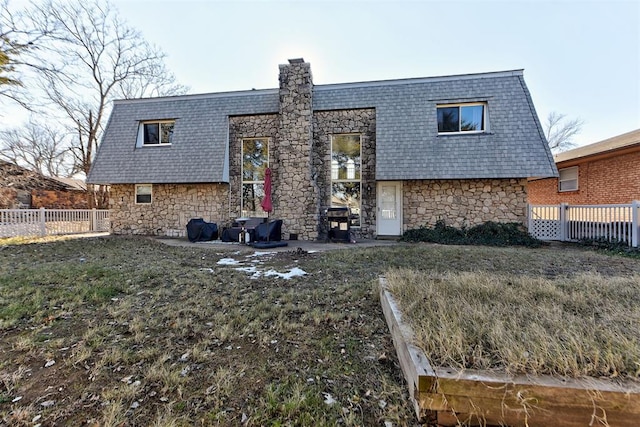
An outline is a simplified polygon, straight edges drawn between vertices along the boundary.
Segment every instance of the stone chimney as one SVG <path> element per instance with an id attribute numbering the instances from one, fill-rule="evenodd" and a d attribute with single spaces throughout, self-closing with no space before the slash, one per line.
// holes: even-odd
<path id="1" fill-rule="evenodd" d="M 313 171 L 312 138 L 312 101 L 313 85 L 310 64 L 300 59 L 290 59 L 288 64 L 280 64 L 279 69 L 279 110 L 278 135 L 273 158 L 274 201 L 275 215 L 285 219 L 283 226 L 285 235 L 295 234 L 301 239 L 315 240 L 318 236 L 319 206 L 319 192 Z"/>

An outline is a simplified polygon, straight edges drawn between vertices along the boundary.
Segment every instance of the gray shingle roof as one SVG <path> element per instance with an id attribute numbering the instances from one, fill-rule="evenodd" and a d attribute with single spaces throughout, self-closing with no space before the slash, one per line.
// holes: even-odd
<path id="1" fill-rule="evenodd" d="M 218 94 L 169 97 L 150 99 L 116 101 L 87 181 L 91 183 L 108 184 L 139 183 L 183 183 L 228 182 L 228 115 L 239 115 L 271 113 L 278 111 L 278 90 L 261 90 Z M 140 120 L 176 119 L 171 145 L 159 146 L 135 147 Z"/>
<path id="2" fill-rule="evenodd" d="M 557 172 L 521 71 L 502 72 L 430 78 L 314 86 L 313 107 L 315 111 L 376 107 L 376 179 L 381 180 L 494 178 L 506 178 L 556 176 Z M 123 101 L 116 102 L 88 181 L 95 183 L 153 183 L 228 182 L 228 135 L 227 116 L 232 115 L 274 113 L 278 112 L 278 89 Z M 471 101 L 487 101 L 489 133 L 468 135 L 437 135 L 436 105 Z M 135 148 L 139 120 L 176 119 L 172 146 Z"/>

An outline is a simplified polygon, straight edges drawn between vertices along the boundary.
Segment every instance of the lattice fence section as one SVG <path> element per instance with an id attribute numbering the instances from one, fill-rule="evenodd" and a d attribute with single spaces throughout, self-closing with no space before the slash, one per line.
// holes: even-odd
<path id="1" fill-rule="evenodd" d="M 539 205 L 537 206 L 529 205 L 529 233 L 539 240 L 563 240 L 561 217 L 561 207 L 557 205 Z"/>

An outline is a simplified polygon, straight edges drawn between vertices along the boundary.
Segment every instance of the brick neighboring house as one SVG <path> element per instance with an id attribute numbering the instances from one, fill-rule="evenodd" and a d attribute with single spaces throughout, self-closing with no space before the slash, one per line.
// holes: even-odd
<path id="1" fill-rule="evenodd" d="M 43 207 L 53 209 L 88 209 L 86 186 L 82 181 L 76 179 L 53 177 L 48 177 L 6 161 L 0 160 L 0 209 L 34 209 Z"/>
<path id="2" fill-rule="evenodd" d="M 529 203 L 534 204 L 554 204 L 567 203 L 571 205 L 625 204 L 640 199 L 640 129 L 638 129 L 612 138 L 557 154 L 554 158 L 559 172 L 559 178 L 533 179 L 529 180 Z"/>
<path id="3" fill-rule="evenodd" d="M 224 226 L 240 216 L 265 216 L 260 207 L 265 167 L 272 169 L 274 218 L 284 219 L 284 238 L 319 239 L 327 235 L 326 208 L 345 205 L 352 210 L 351 225 L 356 237 L 399 236 L 404 230 L 434 223 L 440 219 L 457 228 L 489 221 L 526 222 L 528 176 L 556 176 L 556 170 L 521 70 L 452 76 L 323 85 L 313 85 L 310 65 L 299 58 L 279 66 L 279 88 L 273 89 L 116 101 L 87 182 L 109 185 L 112 233 L 184 236 L 188 220 L 197 216 Z"/>

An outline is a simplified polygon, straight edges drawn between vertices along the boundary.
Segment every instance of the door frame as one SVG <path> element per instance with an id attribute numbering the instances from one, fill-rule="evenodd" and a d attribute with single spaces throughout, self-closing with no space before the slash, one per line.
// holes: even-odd
<path id="1" fill-rule="evenodd" d="M 376 188 L 376 236 L 401 236 L 403 228 L 403 181 L 378 181 Z M 394 184 L 396 189 L 396 208 L 398 216 L 398 225 L 397 234 L 387 234 L 389 233 L 382 234 L 380 233 L 381 215 L 381 209 L 379 197 L 381 196 L 380 185 L 388 185 L 390 184 Z"/>

